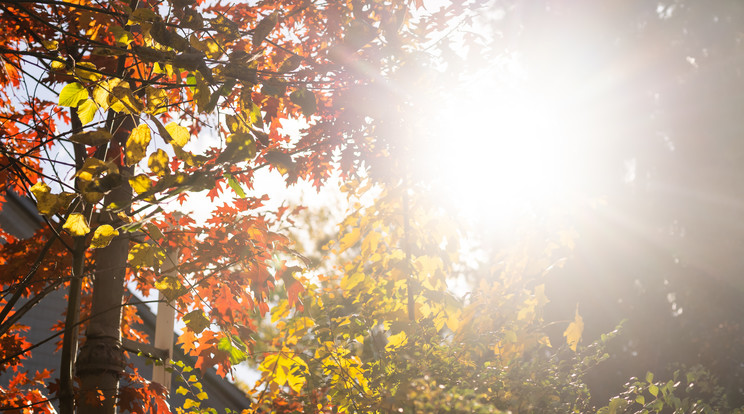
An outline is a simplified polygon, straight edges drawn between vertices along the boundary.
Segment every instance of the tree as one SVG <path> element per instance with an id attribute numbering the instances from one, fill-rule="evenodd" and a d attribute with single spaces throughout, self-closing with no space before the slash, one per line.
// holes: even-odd
<path id="1" fill-rule="evenodd" d="M 146 294 L 154 288 L 172 302 L 187 328 L 179 340 L 185 350 L 198 358 L 195 367 L 203 369 L 216 365 L 222 376 L 249 351 L 256 310 L 262 316 L 269 310 L 268 295 L 278 282 L 290 287 L 297 283 L 284 262 L 295 258 L 285 236 L 273 231 L 287 211 L 260 212 L 266 200 L 249 192 L 259 169 L 274 169 L 285 175 L 288 185 L 305 178 L 319 187 L 330 174 L 335 151 L 341 150 L 344 175 L 351 175 L 364 159 L 381 151 L 363 137 L 370 124 L 364 109 L 349 107 L 343 99 L 347 89 L 375 82 L 389 60 L 403 59 L 414 35 L 402 29 L 415 5 L 405 1 L 375 2 L 339 1 L 319 6 L 304 1 L 249 4 L 205 3 L 190 1 L 80 3 L 3 1 L 1 19 L 7 30 L 0 44 L 2 63 L 2 172 L 6 189 L 33 196 L 48 225 L 29 240 L 17 240 L 5 233 L 2 259 L 4 292 L 0 334 L 4 340 L 2 370 L 13 367 L 16 379 L 2 393 L 2 407 L 50 409 L 37 385 L 50 377 L 43 372 L 28 380 L 21 364 L 34 347 L 21 336 L 23 314 L 51 291 L 67 286 L 69 304 L 62 331 L 63 341 L 59 381 L 49 385 L 64 412 L 113 412 L 116 404 L 134 411 L 165 410 L 163 389 L 129 374 L 131 384 L 119 389 L 126 362 L 120 338 L 138 339 L 127 303 L 122 303 L 125 280 Z M 179 207 L 202 191 L 219 203 L 203 223 L 177 212 Z M 300 140 L 281 133 L 282 123 L 295 118 L 309 123 Z M 177 266 L 178 276 L 160 276 L 160 269 Z M 78 331 L 86 334 L 78 355 Z M 177 261 L 171 264 L 172 251 L 177 251 Z"/>
<path id="2" fill-rule="evenodd" d="M 600 412 L 682 410 L 725 411 L 737 406 L 739 373 L 709 351 L 718 342 L 702 340 L 685 349 L 676 345 L 683 332 L 709 332 L 725 339 L 735 336 L 737 308 L 725 305 L 726 324 L 704 310 L 716 293 L 695 301 L 700 284 L 666 252 L 667 238 L 649 237 L 674 222 L 716 240 L 724 227 L 699 220 L 700 198 L 690 207 L 654 188 L 655 178 L 675 189 L 701 189 L 733 171 L 736 128 L 714 126 L 721 120 L 736 119 L 731 113 L 698 106 L 678 108 L 665 102 L 703 102 L 740 83 L 738 63 L 724 64 L 719 57 L 737 52 L 739 6 L 722 0 L 712 10 L 689 0 L 670 4 L 564 2 L 458 1 L 427 11 L 420 0 L 263 1 L 253 4 L 174 0 L 167 2 L 80 2 L 7 0 L 0 3 L 4 35 L 0 40 L 0 173 L 7 189 L 33 197 L 47 225 L 28 241 L 0 234 L 8 242 L 0 247 L 0 372 L 11 371 L 12 381 L 0 391 L 0 407 L 48 412 L 55 398 L 63 412 L 168 412 L 165 389 L 128 370 L 120 339 L 142 340 L 131 303 L 124 298 L 124 282 L 146 295 L 157 290 L 187 326 L 177 342 L 196 362 L 193 367 L 175 363 L 187 383 L 176 391 L 190 397 L 179 412 L 198 411 L 205 396 L 191 372 L 216 366 L 222 376 L 243 360 L 252 362 L 263 374 L 253 391 L 253 411 L 300 412 L 582 412 L 601 405 Z M 488 258 L 474 267 L 458 255 L 472 253 L 458 243 L 473 236 L 456 223 L 432 193 L 445 187 L 451 159 L 462 154 L 487 165 L 489 159 L 471 156 L 484 148 L 460 141 L 470 119 L 463 111 L 432 115 L 431 106 L 447 101 L 464 81 L 484 83 L 515 45 L 527 66 L 552 68 L 539 82 L 548 88 L 564 82 L 579 60 L 592 57 L 572 76 L 595 79 L 618 61 L 648 62 L 637 72 L 621 73 L 621 95 L 599 96 L 610 102 L 591 116 L 622 126 L 586 143 L 595 161 L 585 180 L 592 196 L 603 196 L 611 207 L 637 220 L 638 235 L 624 225 L 608 236 L 606 216 L 582 209 L 583 219 L 510 238 L 479 234 L 477 250 Z M 297 211 L 256 193 L 263 169 L 279 172 L 289 185 L 304 179 L 320 188 L 336 168 L 355 207 L 343 222 L 337 240 L 314 274 L 285 231 Z M 61 361 L 56 380 L 50 372 L 26 373 L 23 364 L 35 347 L 24 338 L 23 315 L 50 292 L 65 288 L 69 310 L 49 340 L 61 337 Z M 434 116 L 457 126 L 455 136 L 431 143 Z M 711 254 L 696 255 L 695 243 L 681 243 L 681 262 L 706 263 Z M 206 195 L 213 203 L 203 219 L 182 213 Z M 631 185 L 617 183 L 629 158 L 637 167 Z M 668 53 L 651 60 L 642 53 L 649 41 Z M 616 235 L 656 253 L 613 246 Z M 701 349 L 714 357 L 703 367 L 690 367 Z M 443 145 L 452 152 L 433 160 L 427 149 Z M 448 289 L 459 280 L 471 293 L 462 297 Z M 700 145 L 697 136 L 709 132 L 717 146 Z M 595 278 L 597 258 L 612 279 Z M 739 343 L 724 339 L 721 346 L 733 356 Z M 299 137 L 283 132 L 294 122 L 303 128 Z M 702 176 L 684 173 L 700 166 L 713 173 Z M 624 316 L 630 319 L 619 332 L 613 330 Z M 675 359 L 688 367 L 668 369 Z M 660 326 L 673 327 L 666 339 Z"/>

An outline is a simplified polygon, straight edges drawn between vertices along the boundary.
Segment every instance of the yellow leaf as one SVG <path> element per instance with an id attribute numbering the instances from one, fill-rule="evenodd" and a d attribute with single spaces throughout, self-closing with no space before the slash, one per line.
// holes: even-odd
<path id="1" fill-rule="evenodd" d="M 51 63 L 51 67 L 52 71 L 67 72 L 67 65 L 63 61 L 57 60 L 53 60 Z"/>
<path id="2" fill-rule="evenodd" d="M 207 393 L 202 391 L 195 396 L 200 400 L 204 400 L 208 398 L 208 397 Z"/>
<path id="3" fill-rule="evenodd" d="M 42 194 L 37 197 L 37 208 L 40 213 L 44 215 L 51 215 L 66 210 L 70 203 L 76 196 L 76 194 L 67 192 L 63 192 L 59 194 Z"/>
<path id="4" fill-rule="evenodd" d="M 147 105 L 146 112 L 152 115 L 156 115 L 167 111 L 168 95 L 165 89 L 155 88 L 150 86 L 146 86 L 145 90 L 147 98 Z"/>
<path id="5" fill-rule="evenodd" d="M 583 333 L 584 326 L 583 319 L 579 314 L 577 305 L 575 316 L 575 320 L 570 323 L 568 327 L 563 334 L 566 339 L 567 343 L 573 351 L 575 351 Z"/>
<path id="6" fill-rule="evenodd" d="M 59 44 L 59 42 L 55 40 L 50 41 L 42 40 L 41 39 L 42 44 L 46 49 L 50 51 L 54 51 L 58 50 Z"/>
<path id="7" fill-rule="evenodd" d="M 51 215 L 56 211 L 57 201 L 57 197 L 51 194 L 49 186 L 42 182 L 38 182 L 30 188 L 30 190 L 37 200 L 37 208 L 40 213 L 44 215 Z"/>
<path id="8" fill-rule="evenodd" d="M 139 114 L 146 108 L 139 98 L 135 96 L 130 87 L 123 82 L 111 89 L 111 94 L 117 99 L 121 106 L 119 106 L 114 103 L 110 104 L 112 109 L 118 112 L 132 113 Z"/>
<path id="9" fill-rule="evenodd" d="M 191 399 L 186 399 L 186 400 L 183 406 L 184 409 L 187 410 L 194 407 L 198 408 L 200 405 L 200 403 L 195 401 Z"/>
<path id="10" fill-rule="evenodd" d="M 171 145 L 182 147 L 186 145 L 190 139 L 190 135 L 188 129 L 179 125 L 174 122 L 172 122 L 165 126 L 166 130 L 173 140 Z"/>
<path id="11" fill-rule="evenodd" d="M 123 105 L 111 94 L 111 92 L 115 86 L 124 86 L 128 88 L 128 83 L 116 78 L 100 82 L 93 92 L 93 99 L 98 106 L 104 111 L 109 109 L 112 104 L 117 103 L 119 107 L 116 111 L 120 111 L 124 109 Z"/>
<path id="12" fill-rule="evenodd" d="M 210 59 L 219 57 L 222 53 L 221 49 L 218 43 L 213 40 L 214 39 L 208 37 L 200 41 L 193 33 L 188 41 L 193 48 L 205 53 L 204 54 Z"/>
<path id="13" fill-rule="evenodd" d="M 539 343 L 548 347 L 552 347 L 551 343 L 550 342 L 549 337 L 545 336 L 543 336 L 543 337 L 539 339 Z"/>
<path id="14" fill-rule="evenodd" d="M 34 185 L 29 189 L 38 200 L 46 195 L 50 194 L 51 189 L 48 185 L 42 182 L 38 182 Z"/>
<path id="15" fill-rule="evenodd" d="M 63 226 L 63 228 L 67 230 L 74 236 L 83 236 L 90 232 L 90 229 L 85 218 L 82 214 L 78 213 L 72 213 L 68 218 Z"/>
<path id="16" fill-rule="evenodd" d="M 388 342 L 385 348 L 388 351 L 390 351 L 403 346 L 407 344 L 408 340 L 407 336 L 404 330 L 400 332 L 400 333 L 388 336 Z"/>
<path id="17" fill-rule="evenodd" d="M 146 124 L 141 124 L 133 129 L 126 143 L 126 158 L 128 166 L 134 165 L 144 158 L 146 153 L 147 147 L 151 139 L 151 132 L 149 128 Z"/>
<path id="18" fill-rule="evenodd" d="M 119 234 L 118 230 L 114 229 L 111 225 L 105 224 L 98 227 L 94 233 L 91 243 L 91 248 L 102 248 L 108 246 L 112 239 Z"/>
<path id="19" fill-rule="evenodd" d="M 151 154 L 148 160 L 148 166 L 152 172 L 159 176 L 163 176 L 170 172 L 168 164 L 169 158 L 165 151 L 159 149 Z"/>
<path id="20" fill-rule="evenodd" d="M 364 273 L 359 272 L 354 274 L 350 276 L 346 275 L 341 281 L 341 288 L 345 291 L 349 291 L 352 289 L 365 279 Z"/>
<path id="21" fill-rule="evenodd" d="M 157 246 L 146 243 L 136 243 L 131 249 L 128 255 L 128 260 L 130 267 L 134 268 L 145 267 L 153 267 L 157 264 L 161 264 L 164 255 Z"/>
<path id="22" fill-rule="evenodd" d="M 100 174 L 108 169 L 108 165 L 103 161 L 92 157 L 86 159 L 83 165 L 80 170 L 78 170 L 76 174 L 79 179 L 85 182 L 89 182 L 97 178 Z"/>
<path id="23" fill-rule="evenodd" d="M 95 82 L 101 78 L 101 74 L 89 70 L 85 70 L 85 68 L 95 70 L 97 69 L 95 65 L 91 62 L 77 62 L 74 71 L 77 76 L 83 80 Z"/>
<path id="24" fill-rule="evenodd" d="M 77 107 L 80 102 L 86 100 L 88 97 L 88 91 L 80 84 L 76 82 L 66 85 L 61 91 L 59 97 L 59 105 L 62 106 L 73 107 Z"/>
<path id="25" fill-rule="evenodd" d="M 356 227 L 349 232 L 344 235 L 339 242 L 339 253 L 343 252 L 358 242 L 360 238 L 360 229 Z"/>
<path id="26" fill-rule="evenodd" d="M 545 286 L 546 285 L 542 284 L 535 287 L 535 297 L 537 301 L 537 305 L 540 309 L 541 308 L 550 302 L 545 293 Z"/>
<path id="27" fill-rule="evenodd" d="M 446 324 L 451 331 L 456 332 L 459 328 L 461 319 L 461 312 L 457 311 L 451 311 L 446 315 L 448 316 Z"/>
<path id="28" fill-rule="evenodd" d="M 203 76 L 198 72 L 195 73 L 196 87 L 194 93 L 194 100 L 197 106 L 198 112 L 205 112 L 211 99 L 211 92 L 207 83 Z"/>
<path id="29" fill-rule="evenodd" d="M 97 108 L 98 108 L 96 104 L 93 100 L 89 98 L 81 104 L 78 108 L 78 116 L 82 124 L 86 125 L 91 122 L 94 118 Z"/>

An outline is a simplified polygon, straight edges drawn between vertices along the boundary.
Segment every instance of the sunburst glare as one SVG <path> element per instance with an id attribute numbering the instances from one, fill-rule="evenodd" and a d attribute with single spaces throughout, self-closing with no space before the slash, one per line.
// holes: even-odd
<path id="1" fill-rule="evenodd" d="M 539 87 L 525 74 L 512 66 L 484 72 L 450 95 L 444 102 L 431 109 L 428 141 L 430 161 L 427 165 L 428 173 L 437 178 L 442 197 L 468 218 L 480 221 L 505 222 L 527 214 L 531 215 L 561 205 L 577 202 L 582 190 L 582 166 L 587 157 L 579 142 L 585 134 L 578 120 L 591 110 L 570 90 L 576 85 L 566 85 L 560 88 Z"/>

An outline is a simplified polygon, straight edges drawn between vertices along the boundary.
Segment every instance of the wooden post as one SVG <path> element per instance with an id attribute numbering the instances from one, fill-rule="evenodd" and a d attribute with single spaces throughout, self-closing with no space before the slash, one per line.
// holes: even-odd
<path id="1" fill-rule="evenodd" d="M 173 352 L 173 341 L 175 317 L 175 309 L 172 301 L 170 301 L 160 292 L 158 292 L 158 303 L 154 341 L 153 346 L 158 349 L 167 350 L 167 360 L 163 361 L 163 365 L 157 365 L 153 366 L 153 370 L 152 381 L 159 383 L 169 390 L 171 389 L 171 374 L 166 369 L 170 363 Z M 178 256 L 177 251 L 172 250 L 168 252 L 166 268 L 162 273 L 162 277 L 177 277 L 177 264 Z"/>

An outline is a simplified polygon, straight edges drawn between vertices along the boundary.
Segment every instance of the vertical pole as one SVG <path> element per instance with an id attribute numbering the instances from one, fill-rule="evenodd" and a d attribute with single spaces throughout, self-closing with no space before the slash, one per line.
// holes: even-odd
<path id="1" fill-rule="evenodd" d="M 164 349 L 168 351 L 168 356 L 166 361 L 161 365 L 154 365 L 153 371 L 152 381 L 159 383 L 164 386 L 169 391 L 171 387 L 171 374 L 166 370 L 172 357 L 173 349 L 173 342 L 175 315 L 175 309 L 172 301 L 170 301 L 160 292 L 158 292 L 158 305 L 154 341 L 153 346 L 158 349 Z M 177 277 L 177 263 L 178 255 L 176 250 L 168 250 L 168 261 L 169 267 L 162 272 L 162 277 Z"/>
<path id="2" fill-rule="evenodd" d="M 109 245 L 96 251 L 95 271 L 90 318 L 86 332 L 86 340 L 79 353 L 75 371 L 80 381 L 81 393 L 78 414 L 115 414 L 120 376 L 125 372 L 126 360 L 121 342 L 121 331 L 122 303 L 125 291 L 125 281 L 129 248 L 129 234 L 122 234 L 113 238 Z M 122 184 L 110 191 L 104 198 L 104 205 L 129 206 L 132 200 L 132 188 L 124 179 Z M 122 148 L 136 122 L 134 118 L 127 117 L 113 126 L 114 138 Z M 125 223 L 121 218 L 110 212 L 102 212 L 99 216 L 99 223 L 109 224 L 116 228 Z M 133 168 L 125 166 L 119 153 L 117 159 L 120 172 L 132 174 Z"/>

